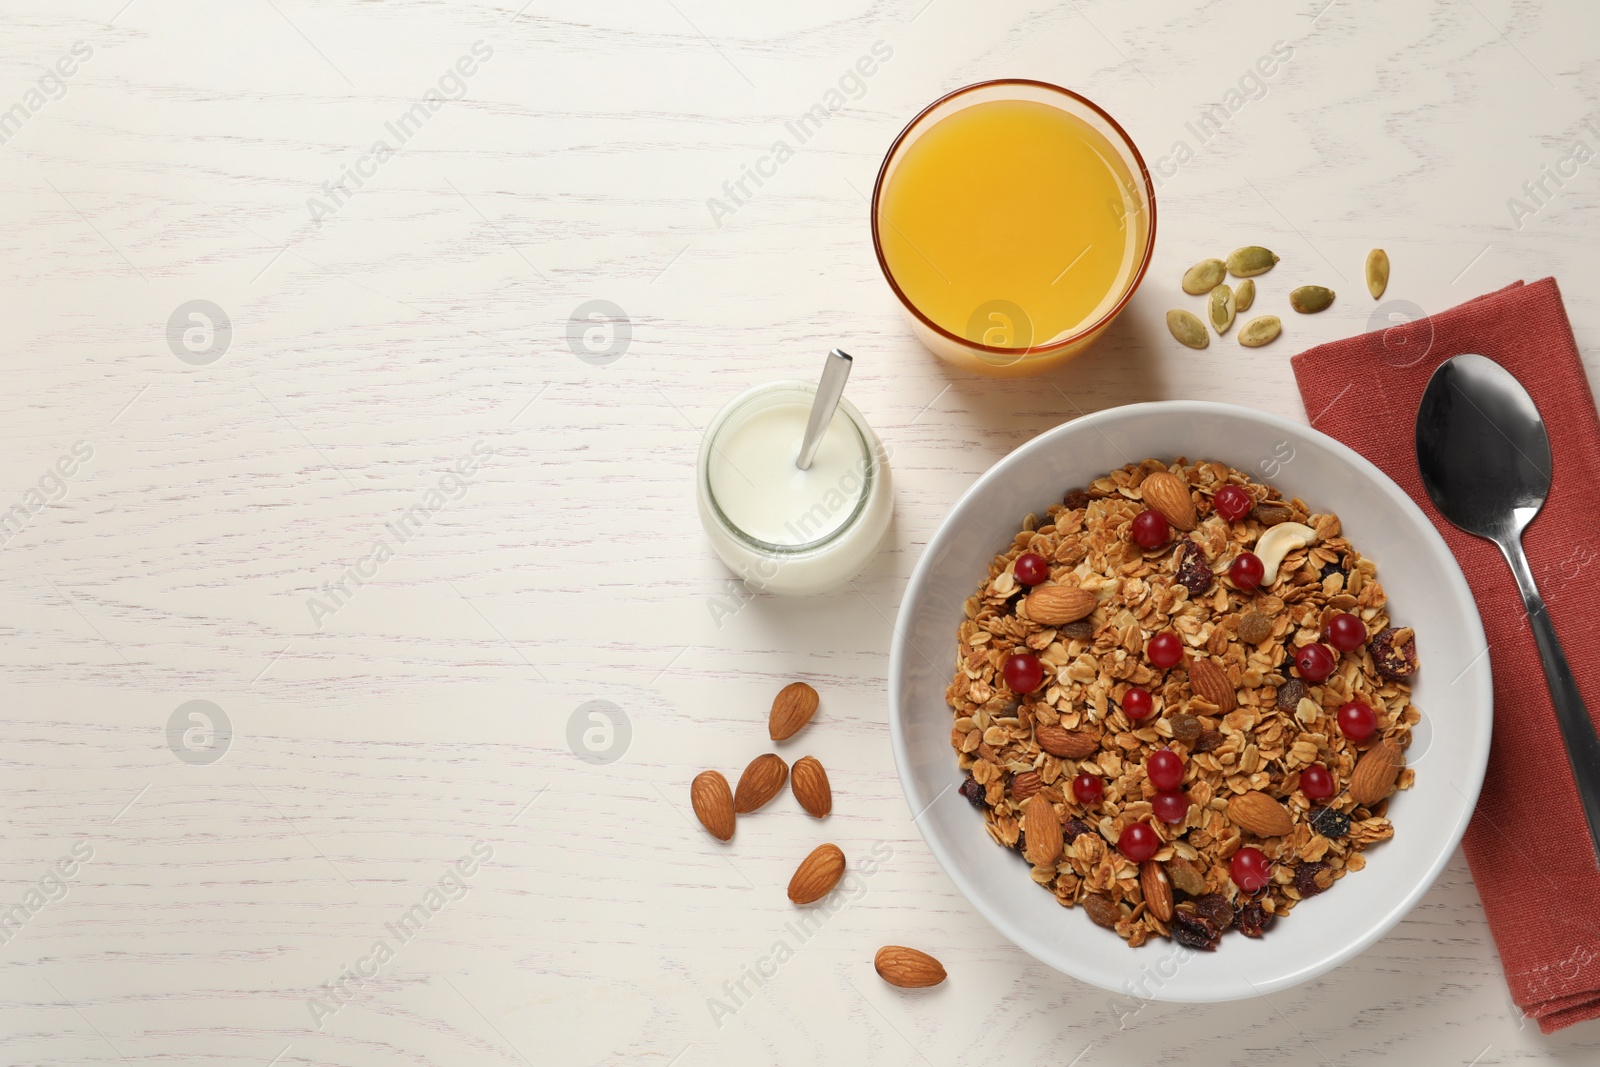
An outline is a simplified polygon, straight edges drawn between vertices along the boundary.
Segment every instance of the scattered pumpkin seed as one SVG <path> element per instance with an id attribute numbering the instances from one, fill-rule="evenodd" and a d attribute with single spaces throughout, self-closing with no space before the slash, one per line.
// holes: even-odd
<path id="1" fill-rule="evenodd" d="M 1381 298 L 1386 289 L 1390 273 L 1390 262 L 1386 253 L 1382 248 L 1370 250 L 1365 267 L 1365 277 L 1369 292 L 1374 299 Z"/>
<path id="2" fill-rule="evenodd" d="M 1234 289 L 1235 310 L 1236 314 L 1242 314 L 1252 306 L 1256 288 L 1253 279 L 1246 279 L 1241 281 Z"/>
<path id="3" fill-rule="evenodd" d="M 1241 327 L 1238 337 L 1240 344 L 1247 347 L 1258 347 L 1266 345 L 1277 338 L 1281 332 L 1281 321 L 1277 316 L 1265 315 L 1253 319 Z"/>
<path id="4" fill-rule="evenodd" d="M 1187 294 L 1198 295 L 1208 293 L 1225 279 L 1227 266 L 1222 260 L 1213 258 L 1200 261 L 1186 271 L 1182 280 L 1182 288 Z"/>
<path id="5" fill-rule="evenodd" d="M 1295 288 L 1290 295 L 1290 305 L 1296 311 L 1303 314 L 1317 313 L 1324 310 L 1332 304 L 1336 294 L 1331 290 L 1322 286 L 1308 285 Z"/>
<path id="6" fill-rule="evenodd" d="M 1246 246 L 1234 250 L 1227 258 L 1226 267 L 1235 277 L 1246 278 L 1256 276 L 1270 271 L 1280 258 L 1268 249 L 1261 246 Z"/>
<path id="7" fill-rule="evenodd" d="M 1232 288 L 1225 283 L 1218 285 L 1211 290 L 1208 302 L 1208 313 L 1211 324 L 1219 336 L 1225 334 L 1235 320 L 1235 300 Z"/>
<path id="8" fill-rule="evenodd" d="M 1172 310 L 1166 313 L 1166 320 L 1170 333 L 1181 343 L 1193 349 L 1205 349 L 1209 343 L 1209 336 L 1204 325 L 1197 316 L 1185 310 Z"/>

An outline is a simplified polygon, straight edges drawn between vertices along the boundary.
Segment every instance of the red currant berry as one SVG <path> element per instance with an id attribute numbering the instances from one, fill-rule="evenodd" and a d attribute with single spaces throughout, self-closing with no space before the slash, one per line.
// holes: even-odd
<path id="1" fill-rule="evenodd" d="M 1237 588 L 1247 590 L 1259 586 L 1264 577 L 1264 565 L 1258 556 L 1251 552 L 1246 551 L 1239 554 L 1231 563 L 1229 569 L 1229 577 Z"/>
<path id="2" fill-rule="evenodd" d="M 1341 706 L 1337 713 L 1337 720 L 1342 733 L 1349 739 L 1357 742 L 1365 740 L 1373 735 L 1377 728 L 1377 717 L 1371 709 L 1362 703 L 1353 701 Z"/>
<path id="3" fill-rule="evenodd" d="M 1024 585 L 1033 586 L 1046 581 L 1050 575 L 1048 564 L 1044 557 L 1036 553 L 1028 552 L 1019 556 L 1014 563 L 1014 574 L 1017 581 Z"/>
<path id="4" fill-rule="evenodd" d="M 1183 657 L 1182 641 L 1173 633 L 1169 631 L 1156 634 L 1149 639 L 1146 648 L 1147 655 L 1152 664 L 1160 668 L 1169 668 L 1179 663 Z"/>
<path id="5" fill-rule="evenodd" d="M 1148 779 L 1157 790 L 1164 791 L 1176 789 L 1181 784 L 1184 774 L 1184 762 L 1178 754 L 1168 749 L 1158 749 L 1150 754 L 1145 765 Z"/>
<path id="6" fill-rule="evenodd" d="M 1133 519 L 1131 535 L 1134 542 L 1147 549 L 1155 549 L 1166 543 L 1170 535 L 1169 521 L 1159 512 L 1154 510 L 1145 510 Z"/>
<path id="7" fill-rule="evenodd" d="M 1160 839 L 1154 828 L 1147 822 L 1139 822 L 1127 826 L 1119 836 L 1117 846 L 1120 852 L 1128 859 L 1134 862 L 1141 862 L 1152 857 L 1160 848 Z"/>
<path id="8" fill-rule="evenodd" d="M 1336 792 L 1336 783 L 1330 771 L 1320 763 L 1313 763 L 1301 772 L 1300 787 L 1307 798 L 1317 800 L 1329 798 Z"/>
<path id="9" fill-rule="evenodd" d="M 1004 665 L 1003 674 L 1006 685 L 1016 694 L 1030 693 L 1039 688 L 1043 680 L 1043 665 L 1037 656 L 1028 652 L 1020 652 L 1009 657 Z"/>
<path id="10" fill-rule="evenodd" d="M 1190 806 L 1185 793 L 1178 790 L 1158 792 L 1152 800 L 1154 815 L 1164 823 L 1175 824 L 1183 822 Z"/>
<path id="11" fill-rule="evenodd" d="M 1230 859 L 1230 875 L 1233 882 L 1246 893 L 1253 893 L 1266 886 L 1270 878 L 1270 862 L 1264 853 L 1258 848 L 1246 846 L 1238 849 Z"/>
<path id="12" fill-rule="evenodd" d="M 1357 616 L 1347 613 L 1337 613 L 1329 620 L 1324 635 L 1330 644 L 1341 651 L 1354 651 L 1362 647 L 1367 639 L 1366 627 Z"/>
<path id="13" fill-rule="evenodd" d="M 1333 671 L 1337 662 L 1335 656 L 1325 645 L 1314 643 L 1300 648 L 1295 655 L 1295 663 L 1302 677 L 1308 681 L 1315 682 L 1324 681 Z"/>
<path id="14" fill-rule="evenodd" d="M 1248 492 L 1239 486 L 1227 485 L 1217 491 L 1213 499 L 1213 505 L 1217 513 L 1230 522 L 1237 521 L 1245 516 L 1253 506 L 1253 500 Z"/>
<path id="15" fill-rule="evenodd" d="M 1101 778 L 1087 773 L 1083 773 L 1076 776 L 1071 783 L 1074 795 L 1079 802 L 1086 805 L 1097 803 L 1102 799 L 1104 791 L 1103 782 Z"/>
<path id="16" fill-rule="evenodd" d="M 1142 689 L 1130 688 L 1123 695 L 1121 703 L 1122 708 L 1129 718 L 1135 720 L 1142 720 L 1149 717 L 1153 711 L 1153 699 L 1149 692 Z"/>

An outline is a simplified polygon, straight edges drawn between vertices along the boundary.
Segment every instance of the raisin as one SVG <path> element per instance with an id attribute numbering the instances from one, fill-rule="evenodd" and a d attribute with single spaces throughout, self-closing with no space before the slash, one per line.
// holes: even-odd
<path id="1" fill-rule="evenodd" d="M 1307 688 L 1303 682 L 1297 679 L 1291 679 L 1278 689 L 1276 699 L 1276 708 L 1285 711 L 1293 711 L 1298 705 L 1299 701 L 1307 696 Z"/>
<path id="2" fill-rule="evenodd" d="M 1224 740 L 1223 736 L 1219 731 L 1207 729 L 1201 733 L 1195 743 L 1194 752 L 1198 754 L 1208 753 L 1220 747 Z"/>
<path id="3" fill-rule="evenodd" d="M 1064 638 L 1090 640 L 1094 635 L 1094 625 L 1087 620 L 1079 620 L 1060 627 L 1057 632 Z"/>
<path id="4" fill-rule="evenodd" d="M 1200 736 L 1202 729 L 1199 719 L 1192 715 L 1180 713 L 1168 717 L 1169 725 L 1174 739 L 1186 743 L 1192 744 Z"/>
<path id="5" fill-rule="evenodd" d="M 1237 635 L 1240 641 L 1249 644 L 1259 644 L 1272 636 L 1273 626 L 1271 619 L 1263 613 L 1256 611 L 1251 611 L 1242 617 L 1238 626 Z"/>
<path id="6" fill-rule="evenodd" d="M 1293 515 L 1289 508 L 1276 505 L 1263 504 L 1254 506 L 1248 516 L 1265 526 L 1274 526 L 1291 519 Z"/>
<path id="7" fill-rule="evenodd" d="M 1351 822 L 1348 815 L 1331 808 L 1321 808 L 1310 813 L 1309 821 L 1313 829 L 1318 833 L 1331 840 L 1345 836 L 1349 831 Z"/>
<path id="8" fill-rule="evenodd" d="M 1083 489 L 1072 489 L 1064 495 L 1062 503 L 1067 510 L 1078 510 L 1086 507 L 1089 503 L 1091 498 Z"/>
<path id="9" fill-rule="evenodd" d="M 1384 678 L 1393 681 L 1405 679 L 1417 670 L 1417 662 L 1414 639 L 1408 639 L 1397 647 L 1393 641 L 1398 631 L 1391 625 L 1372 638 L 1370 647 L 1375 667 Z"/>
<path id="10" fill-rule="evenodd" d="M 1235 912 L 1221 893 L 1211 893 L 1196 898 L 1193 902 L 1196 914 L 1203 917 L 1213 924 L 1220 933 L 1232 925 Z"/>
<path id="11" fill-rule="evenodd" d="M 1258 938 L 1273 925 L 1276 916 L 1266 911 L 1261 904 L 1252 902 L 1241 908 L 1236 918 L 1236 927 L 1247 937 Z"/>
<path id="12" fill-rule="evenodd" d="M 1064 842 L 1070 844 L 1083 834 L 1091 831 L 1091 827 L 1082 820 L 1074 817 L 1067 820 L 1062 829 Z"/>
<path id="13" fill-rule="evenodd" d="M 977 783 L 974 777 L 969 774 L 959 789 L 960 794 L 968 799 L 974 808 L 984 808 L 986 792 L 984 787 Z"/>
<path id="14" fill-rule="evenodd" d="M 1186 539 L 1177 548 L 1178 564 L 1175 581 L 1189 590 L 1191 599 L 1196 599 L 1203 595 L 1212 585 L 1214 577 L 1201 549 L 1194 541 Z"/>
<path id="15" fill-rule="evenodd" d="M 1348 570 L 1344 564 L 1344 557 L 1341 557 L 1337 560 L 1328 562 L 1321 567 L 1319 578 L 1324 580 L 1332 575 L 1337 574 L 1348 578 Z"/>
<path id="16" fill-rule="evenodd" d="M 1105 896 L 1091 893 L 1085 896 L 1081 902 L 1085 911 L 1093 922 L 1103 927 L 1114 928 L 1121 918 L 1121 909 Z"/>
<path id="17" fill-rule="evenodd" d="M 1025 854 L 1026 846 L 1025 832 L 1019 829 L 1017 841 L 1013 847 L 1015 852 L 1019 854 Z"/>
<path id="18" fill-rule="evenodd" d="M 1317 883 L 1316 876 L 1321 872 L 1328 869 L 1327 864 L 1320 862 L 1301 863 L 1296 867 L 1293 884 L 1303 898 L 1316 895 L 1323 891 L 1323 887 Z"/>
<path id="19" fill-rule="evenodd" d="M 1221 933 L 1210 921 L 1194 912 L 1191 905 L 1185 904 L 1174 911 L 1171 927 L 1172 936 L 1179 944 L 1202 951 L 1213 951 Z"/>

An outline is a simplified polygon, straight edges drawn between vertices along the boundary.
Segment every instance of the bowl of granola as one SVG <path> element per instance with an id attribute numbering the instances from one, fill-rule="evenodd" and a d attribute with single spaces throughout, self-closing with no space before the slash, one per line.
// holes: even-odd
<path id="1" fill-rule="evenodd" d="M 1485 637 L 1468 584 L 1434 526 L 1398 486 L 1353 451 L 1306 426 L 1239 406 L 1176 400 L 1109 409 L 1054 428 L 1000 460 L 957 502 L 914 569 L 894 632 L 890 670 L 891 736 L 900 777 L 916 822 L 941 866 L 978 911 L 1021 948 L 1062 972 L 1140 1001 L 1209 1002 L 1264 995 L 1312 978 L 1361 952 L 1398 923 L 1434 882 L 1464 833 L 1482 781 L 1490 740 L 1492 701 Z"/>

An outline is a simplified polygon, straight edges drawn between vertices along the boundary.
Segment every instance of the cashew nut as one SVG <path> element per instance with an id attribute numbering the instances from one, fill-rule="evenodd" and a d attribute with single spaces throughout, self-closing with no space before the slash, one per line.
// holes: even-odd
<path id="1" fill-rule="evenodd" d="M 1290 551 L 1310 545 L 1316 540 L 1315 530 L 1303 524 L 1294 522 L 1285 522 L 1269 528 L 1258 539 L 1254 552 L 1261 560 L 1264 570 L 1260 588 L 1270 587 L 1276 579 L 1280 563 Z"/>

